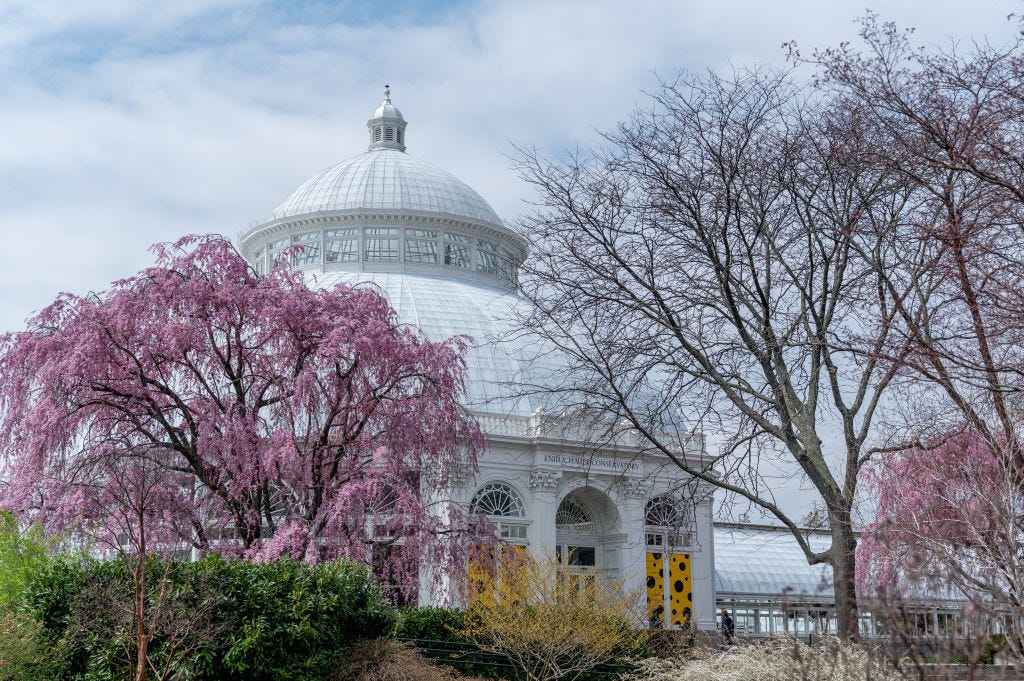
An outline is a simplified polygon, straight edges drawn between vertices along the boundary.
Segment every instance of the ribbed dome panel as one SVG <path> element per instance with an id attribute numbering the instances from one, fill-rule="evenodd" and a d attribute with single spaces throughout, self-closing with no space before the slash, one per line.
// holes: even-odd
<path id="1" fill-rule="evenodd" d="M 325 170 L 306 181 L 273 211 L 270 219 L 275 220 L 318 212 L 366 209 L 373 210 L 406 210 L 439 214 L 502 226 L 500 218 L 480 195 L 458 178 L 431 164 L 394 149 L 377 149 L 352 158 Z"/>
<path id="2" fill-rule="evenodd" d="M 462 404 L 475 411 L 528 417 L 539 406 L 552 407 L 537 395 L 528 394 L 524 387 L 552 383 L 566 369 L 551 349 L 537 339 L 529 339 L 517 329 L 512 318 L 516 307 L 526 304 L 516 296 L 489 288 L 444 278 L 381 273 L 329 272 L 307 278 L 307 283 L 312 287 L 331 288 L 340 282 L 349 286 L 371 286 L 383 293 L 397 313 L 400 322 L 418 328 L 430 340 L 443 341 L 457 335 L 465 335 L 471 339 L 467 357 L 467 393 Z"/>

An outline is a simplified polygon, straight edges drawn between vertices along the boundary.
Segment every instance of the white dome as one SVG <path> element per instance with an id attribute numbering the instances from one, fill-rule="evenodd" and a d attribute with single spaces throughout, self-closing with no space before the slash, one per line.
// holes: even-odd
<path id="1" fill-rule="evenodd" d="M 502 225 L 500 218 L 478 193 L 453 175 L 433 165 L 396 149 L 374 149 L 329 168 L 308 179 L 273 211 L 270 219 L 274 220 L 321 212 L 361 210 L 390 211 L 397 210 L 448 216 L 498 226 Z"/>
<path id="2" fill-rule="evenodd" d="M 371 119 L 384 118 L 389 118 L 399 120 L 404 120 L 404 118 L 399 110 L 391 102 L 388 96 L 375 110 L 371 116 Z"/>
<path id="3" fill-rule="evenodd" d="M 308 179 L 275 209 L 269 219 L 242 234 L 242 251 L 259 272 L 269 272 L 289 245 L 302 244 L 302 256 L 293 257 L 293 265 L 303 268 L 308 286 L 329 289 L 340 283 L 352 286 L 373 286 L 383 294 L 396 311 L 400 323 L 417 328 L 431 341 L 444 341 L 458 334 L 469 337 L 465 407 L 484 416 L 531 416 L 542 403 L 536 395 L 525 395 L 530 386 L 546 385 L 565 372 L 565 361 L 559 363 L 537 339 L 527 340 L 517 328 L 513 316 L 524 301 L 514 293 L 517 269 L 525 255 L 526 241 L 503 225 L 496 213 L 476 191 L 450 173 L 404 152 L 403 128 L 386 126 L 405 123 L 387 94 L 367 124 L 371 137 L 370 150 L 333 166 Z"/>
<path id="4" fill-rule="evenodd" d="M 524 304 L 518 296 L 492 288 L 446 278 L 395 273 L 335 271 L 317 275 L 307 274 L 307 285 L 329 289 L 341 282 L 349 286 L 374 286 L 383 293 L 397 313 L 400 323 L 418 328 L 431 341 L 443 341 L 457 335 L 471 336 L 471 346 L 466 356 L 467 368 L 466 395 L 461 402 L 472 411 L 513 416 L 528 416 L 541 405 L 536 395 L 524 395 L 524 387 L 548 383 L 566 367 L 537 339 L 529 340 L 516 329 L 512 316 L 516 307 Z"/>

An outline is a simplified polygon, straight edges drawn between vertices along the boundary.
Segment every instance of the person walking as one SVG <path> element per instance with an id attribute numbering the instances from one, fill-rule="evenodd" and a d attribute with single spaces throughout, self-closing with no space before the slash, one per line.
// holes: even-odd
<path id="1" fill-rule="evenodd" d="M 664 607 L 659 605 L 652 612 L 649 618 L 649 629 L 654 630 L 663 628 Z"/>
<path id="2" fill-rule="evenodd" d="M 723 608 L 721 611 L 720 632 L 724 646 L 732 646 L 734 641 L 735 627 L 733 619 L 730 616 L 727 610 Z"/>

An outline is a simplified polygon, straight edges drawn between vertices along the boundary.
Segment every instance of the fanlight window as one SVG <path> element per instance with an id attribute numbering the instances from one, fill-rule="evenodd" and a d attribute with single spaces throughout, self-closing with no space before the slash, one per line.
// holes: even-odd
<path id="1" fill-rule="evenodd" d="M 679 503 L 669 496 L 658 496 L 647 502 L 645 518 L 646 532 L 646 542 L 649 547 L 685 547 L 693 544 L 692 525 L 689 515 L 681 508 Z"/>
<path id="2" fill-rule="evenodd" d="M 651 499 L 646 506 L 646 525 L 658 527 L 677 527 L 682 524 L 683 519 L 676 503 L 672 498 L 665 496 L 661 496 Z"/>
<path id="3" fill-rule="evenodd" d="M 594 525 L 593 518 L 587 509 L 577 500 L 570 496 L 562 500 L 556 512 L 555 521 L 556 529 L 563 529 L 574 530 L 580 532 L 589 532 L 593 531 Z"/>
<path id="4" fill-rule="evenodd" d="M 526 519 L 525 507 L 518 494 L 508 486 L 500 483 L 490 483 L 479 490 L 471 503 L 471 513 L 481 513 L 493 518 L 507 518 Z"/>
<path id="5" fill-rule="evenodd" d="M 519 495 L 510 486 L 500 483 L 489 483 L 480 489 L 474 497 L 470 505 L 470 512 L 475 513 L 484 513 L 489 519 L 497 521 L 499 536 L 502 540 L 527 540 L 527 535 L 525 522 L 527 518 L 526 509 Z"/>

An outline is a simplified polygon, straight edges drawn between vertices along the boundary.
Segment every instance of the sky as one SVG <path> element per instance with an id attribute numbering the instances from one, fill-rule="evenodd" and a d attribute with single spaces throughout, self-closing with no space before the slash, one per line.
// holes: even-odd
<path id="1" fill-rule="evenodd" d="M 599 134 L 647 103 L 647 92 L 679 73 L 786 64 L 782 43 L 795 40 L 804 51 L 856 39 L 855 19 L 867 10 L 862 0 L 720 0 L 716 1 L 480 0 L 362 2 L 174 0 L 0 0 L 0 333 L 24 328 L 26 318 L 65 291 L 81 294 L 99 290 L 151 263 L 150 245 L 193 233 L 217 232 L 234 238 L 252 223 L 261 221 L 294 189 L 315 172 L 366 150 L 366 119 L 381 100 L 385 82 L 408 122 L 407 150 L 455 174 L 477 190 L 508 223 L 526 210 L 529 192 L 510 167 L 515 145 L 536 146 L 551 156 L 600 142 Z M 1005 44 L 1019 28 L 1007 15 L 1024 8 L 1022 0 L 885 0 L 870 5 L 881 17 L 915 29 L 922 44 L 975 39 Z M 784 506 L 802 507 L 807 495 L 796 480 L 779 488 Z"/>
<path id="2" fill-rule="evenodd" d="M 309 175 L 366 149 L 366 120 L 390 82 L 394 101 L 408 119 L 408 151 L 445 168 L 477 189 L 508 222 L 524 211 L 528 191 L 510 167 L 514 145 L 535 145 L 552 155 L 589 145 L 646 100 L 645 92 L 681 71 L 721 70 L 752 64 L 784 64 L 783 41 L 796 40 L 805 50 L 856 38 L 854 19 L 866 11 L 862 3 L 839 0 L 652 2 L 545 0 L 344 2 L 176 0 L 149 3 L 135 0 L 0 0 L 0 332 L 24 328 L 26 318 L 62 292 L 94 292 L 150 263 L 149 245 L 191 233 L 215 232 L 232 236 L 264 217 Z M 915 28 L 923 43 L 975 37 L 1005 43 L 1018 26 L 1005 18 L 1022 4 L 1011 0 L 889 0 L 871 5 L 882 17 Z"/>

